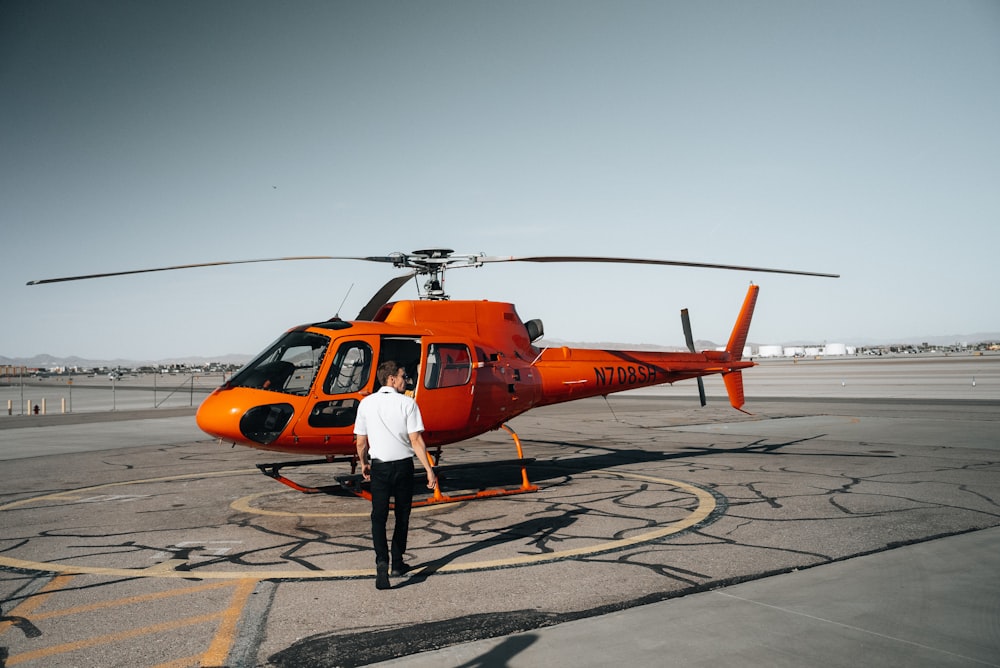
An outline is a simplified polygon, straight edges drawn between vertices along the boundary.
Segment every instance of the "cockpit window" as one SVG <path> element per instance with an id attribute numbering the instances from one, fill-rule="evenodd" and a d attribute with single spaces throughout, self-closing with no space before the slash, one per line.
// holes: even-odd
<path id="1" fill-rule="evenodd" d="M 328 347 L 329 338 L 308 332 L 296 331 L 287 333 L 253 361 L 236 374 L 229 383 L 229 387 L 247 387 L 303 396 L 307 395 Z"/>
<path id="2" fill-rule="evenodd" d="M 370 375 L 373 355 L 371 347 L 363 341 L 350 341 L 340 345 L 335 356 L 324 384 L 324 392 L 331 395 L 340 394 L 357 393 L 367 384 Z"/>

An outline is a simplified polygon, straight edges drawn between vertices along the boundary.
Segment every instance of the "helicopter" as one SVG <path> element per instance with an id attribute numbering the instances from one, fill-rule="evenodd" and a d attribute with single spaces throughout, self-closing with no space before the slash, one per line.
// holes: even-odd
<path id="1" fill-rule="evenodd" d="M 306 256 L 205 263 L 29 281 L 28 285 L 219 265 L 296 260 L 354 260 L 383 263 L 408 271 L 389 280 L 350 321 L 336 317 L 291 328 L 202 401 L 195 416 L 199 428 L 219 442 L 318 458 L 257 465 L 262 473 L 300 492 L 315 493 L 323 490 L 297 483 L 281 473 L 282 468 L 325 462 L 348 462 L 352 474 L 335 477 L 342 487 L 370 499 L 361 486 L 353 428 L 360 400 L 379 389 L 375 371 L 381 362 L 394 359 L 406 372 L 407 390 L 419 405 L 425 426 L 424 439 L 437 467 L 443 447 L 503 428 L 516 445 L 517 459 L 500 463 L 520 465 L 521 485 L 448 497 L 437 487 L 427 504 L 537 491 L 529 481 L 521 441 L 507 422 L 533 408 L 691 379 L 697 380 L 701 405 L 707 404 L 702 376 L 721 374 L 732 407 L 741 411 L 745 404 L 742 371 L 756 364 L 742 357 L 760 287 L 751 283 L 724 350 L 696 350 L 687 309 L 680 311 L 688 353 L 535 346 L 545 332 L 541 319 L 522 320 L 511 302 L 451 300 L 444 290 L 445 271 L 503 262 L 564 263 L 617 263 L 708 268 L 837 278 L 838 274 L 668 260 L 589 256 L 487 256 L 483 254 L 458 254 L 444 247 L 378 256 Z M 409 280 L 417 281 L 419 299 L 390 301 Z"/>

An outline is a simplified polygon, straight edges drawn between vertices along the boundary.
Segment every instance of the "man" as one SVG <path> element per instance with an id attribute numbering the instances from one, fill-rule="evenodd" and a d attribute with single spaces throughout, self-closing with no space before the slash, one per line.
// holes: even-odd
<path id="1" fill-rule="evenodd" d="M 372 508 L 371 517 L 373 540 L 376 558 L 376 589 L 388 589 L 390 552 L 386 534 L 390 495 L 394 501 L 395 521 L 391 549 L 392 574 L 398 577 L 410 569 L 403 559 L 406 549 L 409 519 L 412 504 L 414 467 L 412 458 L 415 453 L 427 473 L 427 488 L 434 489 L 437 485 L 437 479 L 430 461 L 422 435 L 424 428 L 420 411 L 415 401 L 404 394 L 406 387 L 406 372 L 396 361 L 386 361 L 379 365 L 375 376 L 382 386 L 379 391 L 364 398 L 359 405 L 354 430 L 358 455 L 364 479 L 371 481 Z"/>

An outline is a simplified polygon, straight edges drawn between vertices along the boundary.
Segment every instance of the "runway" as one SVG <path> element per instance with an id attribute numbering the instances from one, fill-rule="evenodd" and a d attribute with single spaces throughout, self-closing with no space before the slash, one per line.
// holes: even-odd
<path id="1" fill-rule="evenodd" d="M 300 495 L 262 476 L 253 465 L 282 457 L 200 440 L 184 416 L 135 411 L 135 420 L 68 416 L 42 423 L 29 416 L 0 421 L 0 446 L 7 478 L 0 500 L 0 653 L 6 666 L 255 666 L 350 665 L 453 666 L 605 665 L 609 662 L 768 665 L 997 665 L 1000 654 L 1000 474 L 1000 405 L 990 372 L 979 372 L 974 396 L 755 398 L 753 378 L 764 366 L 747 372 L 748 416 L 715 399 L 702 409 L 686 384 L 652 396 L 622 395 L 536 410 L 510 422 L 521 438 L 538 493 L 421 509 L 412 519 L 409 558 L 416 569 L 387 592 L 375 592 L 366 503 L 347 494 Z M 444 465 L 511 459 L 514 445 L 499 431 L 445 450 Z M 486 484 L 517 484 L 516 468 L 490 467 L 447 472 L 445 484 L 456 491 Z M 332 473 L 318 466 L 294 472 L 305 483 L 326 485 Z M 958 379 L 966 370 L 942 363 L 940 377 Z M 938 393 L 937 384 L 920 383 L 924 395 Z"/>

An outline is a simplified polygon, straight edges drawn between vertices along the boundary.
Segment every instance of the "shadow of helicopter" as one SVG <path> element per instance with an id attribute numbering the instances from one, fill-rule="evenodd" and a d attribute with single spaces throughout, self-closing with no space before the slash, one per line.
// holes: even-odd
<path id="1" fill-rule="evenodd" d="M 665 452 L 631 448 L 613 448 L 608 446 L 549 440 L 524 440 L 525 445 L 561 446 L 574 449 L 585 447 L 589 450 L 600 449 L 605 452 L 545 460 L 528 459 L 528 472 L 533 483 L 563 481 L 568 477 L 585 473 L 607 471 L 623 466 L 638 465 L 730 455 L 751 454 L 763 455 L 780 454 L 785 456 L 812 457 L 893 458 L 893 454 L 825 452 L 785 452 L 786 448 L 824 438 L 828 434 L 818 434 L 782 442 L 770 443 L 763 438 L 738 447 L 690 446 L 681 451 Z M 442 492 L 502 487 L 510 484 L 522 464 L 521 460 L 508 460 L 454 464 L 436 467 Z M 338 477 L 342 484 L 321 486 L 316 488 L 320 493 L 334 496 L 355 497 L 354 485 L 362 484 L 360 475 Z M 417 474 L 418 488 L 425 475 L 421 470 Z M 415 503 L 423 500 L 418 496 L 414 496 Z"/>

